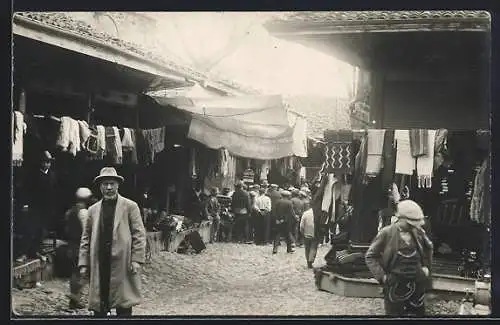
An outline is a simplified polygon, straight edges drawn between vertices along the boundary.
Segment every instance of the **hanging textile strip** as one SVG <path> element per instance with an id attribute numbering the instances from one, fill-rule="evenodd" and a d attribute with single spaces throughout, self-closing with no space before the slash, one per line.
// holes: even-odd
<path id="1" fill-rule="evenodd" d="M 22 113 L 18 111 L 14 111 L 12 114 L 12 118 L 14 123 L 13 127 L 14 126 L 12 138 L 12 161 L 14 166 L 21 166 L 23 161 L 23 154 L 24 134 L 26 131 L 26 125 L 24 122 L 24 117 Z"/>
<path id="2" fill-rule="evenodd" d="M 445 129 L 440 129 L 436 131 L 434 150 L 435 153 L 439 153 L 446 152 L 447 150 L 447 141 L 448 131 Z"/>
<path id="3" fill-rule="evenodd" d="M 424 129 L 413 129 L 409 131 L 411 152 L 413 157 L 416 158 L 427 155 L 430 152 L 428 136 L 429 137 L 428 131 Z M 433 141 L 433 147 L 434 145 L 434 139 Z"/>
<path id="4" fill-rule="evenodd" d="M 138 164 L 137 151 L 136 141 L 135 130 L 128 128 L 124 128 L 123 131 L 122 143 L 123 159 L 123 163 L 125 163 Z"/>
<path id="5" fill-rule="evenodd" d="M 415 168 L 415 160 L 411 153 L 409 131 L 407 130 L 395 130 L 395 138 L 397 150 L 396 155 L 396 164 L 395 173 L 405 175 L 413 175 Z"/>
<path id="6" fill-rule="evenodd" d="M 91 131 L 90 130 L 89 126 L 86 121 L 78 120 L 80 121 L 77 121 L 79 126 L 79 130 L 81 149 L 84 150 L 87 148 L 86 144 L 90 136 Z"/>
<path id="7" fill-rule="evenodd" d="M 325 147 L 325 158 L 327 173 L 344 173 L 353 171 L 352 154 L 352 150 L 353 132 L 349 130 L 350 131 L 325 131 L 324 136 L 327 143 Z"/>
<path id="8" fill-rule="evenodd" d="M 382 166 L 383 164 L 382 175 L 382 182 L 383 190 L 385 191 L 391 186 L 394 181 L 395 174 L 396 154 L 396 150 L 394 140 L 395 130 L 386 130 L 384 135 L 383 154 L 383 161 Z"/>
<path id="9" fill-rule="evenodd" d="M 418 179 L 418 188 L 432 188 L 432 181 L 434 162 L 434 147 L 436 131 L 434 130 L 425 130 L 427 143 L 427 155 L 417 158 L 416 166 Z"/>
<path id="10" fill-rule="evenodd" d="M 75 120 L 69 117 L 63 116 L 65 117 L 61 117 L 61 123 L 59 133 L 57 140 L 57 146 L 60 147 L 63 152 L 70 152 L 74 156 L 76 156 L 77 152 L 81 151 L 80 134 L 80 127 L 78 121 Z"/>
<path id="11" fill-rule="evenodd" d="M 473 193 L 471 201 L 470 210 L 470 220 L 480 223 L 484 223 L 485 219 L 484 208 L 484 192 L 490 190 L 485 188 L 485 181 L 486 179 L 485 174 L 489 173 L 487 166 L 487 158 L 482 164 L 474 179 L 474 186 Z"/>
<path id="12" fill-rule="evenodd" d="M 378 175 L 380 171 L 383 166 L 383 150 L 385 130 L 373 129 L 368 130 L 367 145 L 367 151 L 366 172 L 367 176 L 374 176 Z"/>
<path id="13" fill-rule="evenodd" d="M 141 132 L 145 147 L 145 152 L 147 163 L 153 163 L 156 154 L 164 150 L 165 148 L 165 132 L 166 130 L 164 127 L 159 128 L 142 130 Z"/>

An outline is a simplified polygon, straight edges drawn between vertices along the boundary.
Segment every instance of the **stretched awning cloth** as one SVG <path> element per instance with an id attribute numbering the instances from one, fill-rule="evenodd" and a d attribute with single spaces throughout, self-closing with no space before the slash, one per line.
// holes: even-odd
<path id="1" fill-rule="evenodd" d="M 281 96 L 244 96 L 240 97 L 228 97 L 198 98 L 177 97 L 173 98 L 153 97 L 161 105 L 169 105 L 192 113 L 192 118 L 189 129 L 188 137 L 204 144 L 213 149 L 225 148 L 235 155 L 248 158 L 259 159 L 276 159 L 294 155 L 303 157 L 307 156 L 306 121 L 303 117 L 294 114 L 288 113 L 283 104 Z"/>

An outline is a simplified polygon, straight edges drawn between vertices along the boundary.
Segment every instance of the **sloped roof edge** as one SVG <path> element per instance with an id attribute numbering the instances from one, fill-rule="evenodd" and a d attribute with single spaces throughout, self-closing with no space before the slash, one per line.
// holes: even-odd
<path id="1" fill-rule="evenodd" d="M 92 43 L 97 43 L 110 49 L 114 52 L 119 52 L 127 56 L 131 56 L 156 66 L 160 66 L 168 70 L 174 75 L 180 78 L 185 78 L 187 83 L 189 79 L 199 82 L 205 82 L 217 89 L 232 94 L 241 94 L 258 93 L 257 91 L 246 86 L 240 85 L 235 82 L 219 78 L 214 80 L 210 79 L 207 75 L 192 68 L 174 61 L 170 59 L 161 57 L 141 48 L 137 45 L 95 30 L 92 26 L 80 21 L 76 21 L 66 15 L 62 12 L 16 12 L 13 16 L 13 23 L 21 24 L 33 28 L 38 28 L 47 27 L 58 31 L 62 34 L 70 35 Z"/>
<path id="2" fill-rule="evenodd" d="M 330 27 L 336 26 L 344 29 L 348 26 L 353 27 L 348 31 L 352 32 L 355 25 L 361 31 L 378 30 L 391 30 L 391 26 L 403 30 L 410 27 L 418 29 L 419 24 L 423 24 L 423 27 L 433 24 L 436 30 L 456 28 L 457 29 L 465 28 L 468 30 L 490 30 L 491 16 L 488 11 L 462 10 L 429 10 L 427 11 L 316 11 L 288 12 L 280 15 L 275 18 L 270 20 L 265 24 L 266 28 L 272 32 L 277 32 L 287 28 L 292 28 L 297 25 L 313 28 L 327 25 Z"/>

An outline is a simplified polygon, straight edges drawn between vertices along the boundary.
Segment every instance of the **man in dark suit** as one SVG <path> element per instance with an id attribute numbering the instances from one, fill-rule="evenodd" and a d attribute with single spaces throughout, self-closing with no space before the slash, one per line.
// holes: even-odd
<path id="1" fill-rule="evenodd" d="M 235 234 L 238 240 L 242 242 L 250 243 L 250 211 L 251 213 L 250 198 L 248 192 L 243 189 L 243 183 L 238 181 L 235 185 L 235 191 L 232 196 L 231 210 L 234 214 L 235 221 L 234 228 Z"/>
<path id="2" fill-rule="evenodd" d="M 292 248 L 293 235 L 292 234 L 293 230 L 293 226 L 297 221 L 296 217 L 291 200 L 291 193 L 288 191 L 282 191 L 281 194 L 282 198 L 276 202 L 276 203 L 272 208 L 272 214 L 275 226 L 275 236 L 273 246 L 273 254 L 277 254 L 278 246 L 282 236 L 285 237 L 287 248 L 287 253 L 293 253 L 294 251 Z"/>
<path id="3" fill-rule="evenodd" d="M 27 249 L 27 257 L 34 258 L 40 255 L 40 251 L 44 236 L 46 231 L 55 230 L 56 224 L 54 209 L 54 205 L 56 182 L 55 176 L 51 169 L 52 163 L 54 159 L 48 151 L 44 151 L 41 158 L 40 166 L 27 180 L 26 186 L 28 193 L 27 197 L 29 213 L 28 233 L 29 241 Z"/>

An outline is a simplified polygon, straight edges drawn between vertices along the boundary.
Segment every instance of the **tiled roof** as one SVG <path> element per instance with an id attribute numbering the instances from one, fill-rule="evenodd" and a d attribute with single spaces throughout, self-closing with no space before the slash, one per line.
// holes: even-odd
<path id="1" fill-rule="evenodd" d="M 348 21 L 363 21 L 386 20 L 410 20 L 433 19 L 475 19 L 489 21 L 491 17 L 488 11 L 459 10 L 436 10 L 434 11 L 316 11 L 290 12 L 279 16 L 279 21 L 298 22 L 311 22 L 322 23 Z"/>
<path id="2" fill-rule="evenodd" d="M 311 137 L 322 138 L 325 130 L 332 130 L 351 129 L 351 124 L 349 106 L 349 101 L 346 99 L 341 99 L 333 97 L 306 95 L 297 95 L 284 97 L 285 104 L 294 111 L 304 115 L 308 123 L 307 128 L 307 135 Z"/>
<path id="3" fill-rule="evenodd" d="M 163 53 L 160 55 L 152 52 L 137 45 L 123 40 L 99 31 L 84 22 L 73 19 L 63 12 L 17 12 L 13 15 L 66 31 L 72 32 L 84 37 L 93 39 L 110 44 L 126 52 L 134 53 L 143 57 L 152 62 L 163 65 L 182 76 L 188 77 L 198 81 L 206 80 L 206 75 L 185 64 L 179 62 Z M 215 82 L 223 86 L 229 87 L 233 89 L 248 93 L 256 93 L 256 90 L 250 88 L 222 78 L 218 78 Z"/>

